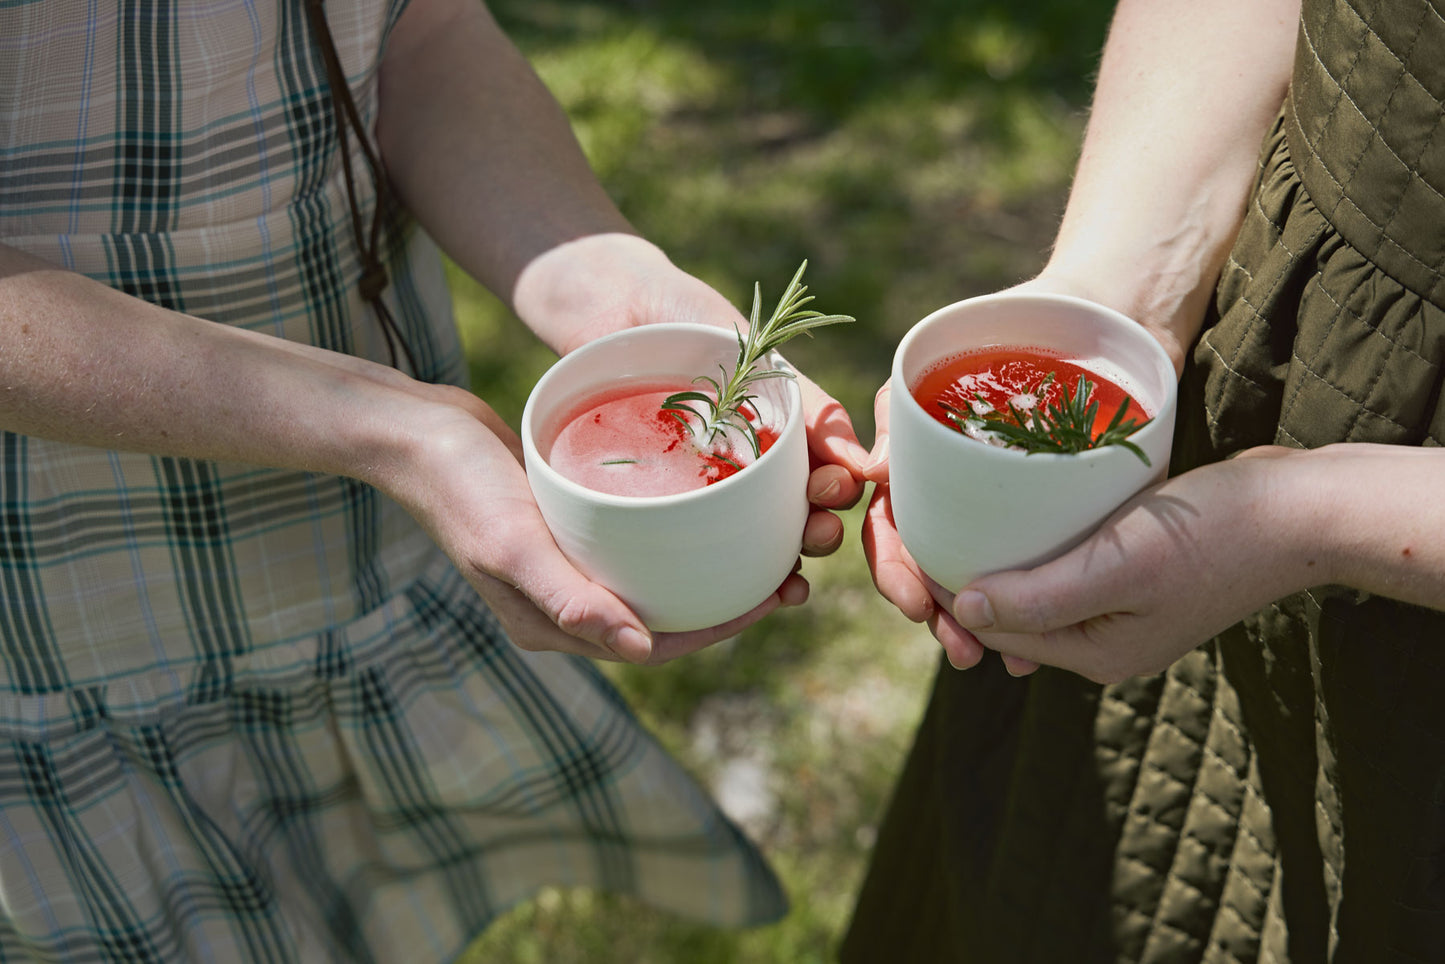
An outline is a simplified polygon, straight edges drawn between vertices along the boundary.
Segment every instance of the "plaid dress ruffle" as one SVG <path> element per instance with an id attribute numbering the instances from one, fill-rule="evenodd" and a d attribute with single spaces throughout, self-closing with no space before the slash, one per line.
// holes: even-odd
<path id="1" fill-rule="evenodd" d="M 0 959 L 75 961 L 448 961 L 503 910 L 546 884 L 591 885 L 631 894 L 674 912 L 724 924 L 757 923 L 780 915 L 785 899 L 763 859 L 632 717 L 617 694 L 588 661 L 513 647 L 475 593 L 401 507 L 352 479 L 106 451 L 0 432 Z M 0 241 L 176 311 L 386 362 L 387 340 L 354 284 L 360 275 L 325 76 L 300 2 L 21 2 L 0 4 Z M 389 234 L 387 301 L 422 380 L 466 383 L 440 257 L 422 231 L 398 219 Z M 326 11 L 358 108 L 372 121 L 380 50 L 403 2 L 328 2 Z M 365 216 L 375 197 L 363 182 Z"/>

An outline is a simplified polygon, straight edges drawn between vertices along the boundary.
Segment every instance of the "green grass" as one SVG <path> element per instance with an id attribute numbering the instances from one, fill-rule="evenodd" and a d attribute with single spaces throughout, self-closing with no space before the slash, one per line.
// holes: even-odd
<path id="1" fill-rule="evenodd" d="M 776 293 L 805 256 L 818 308 L 856 315 L 858 323 L 790 343 L 789 357 L 847 406 L 866 445 L 873 438 L 872 396 L 887 376 L 893 347 L 912 322 L 945 303 L 1022 281 L 1041 266 L 1062 206 L 1081 128 L 1087 89 L 1111 5 L 1101 0 L 1039 0 L 1030 4 L 949 0 L 616 0 L 496 0 L 493 9 L 561 101 L 604 184 L 637 228 L 744 309 L 755 280 Z M 835 556 L 804 563 L 814 591 L 808 606 L 776 614 L 731 642 L 658 668 L 607 667 L 642 718 L 692 771 L 710 785 L 740 759 L 764 774 L 767 804 L 743 823 L 777 867 L 794 904 L 778 924 L 739 933 L 695 925 L 606 894 L 549 890 L 505 916 L 468 951 L 464 964 L 611 962 L 794 964 L 831 961 L 863 873 L 872 837 L 937 665 L 936 643 L 876 596 L 862 558 L 857 509 L 847 514 L 848 540 Z M 516 426 L 527 392 L 553 358 L 488 292 L 454 272 L 458 316 L 477 391 Z"/>

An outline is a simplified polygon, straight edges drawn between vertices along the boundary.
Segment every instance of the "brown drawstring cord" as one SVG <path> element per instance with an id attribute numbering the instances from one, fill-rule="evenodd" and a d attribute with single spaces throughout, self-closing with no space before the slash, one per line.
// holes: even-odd
<path id="1" fill-rule="evenodd" d="M 305 0 L 305 6 L 313 34 L 325 64 L 337 130 L 353 230 L 360 255 L 363 270 L 359 285 L 360 294 L 375 310 L 387 345 L 392 366 L 397 366 L 397 348 L 399 344 L 413 375 L 420 373 L 415 359 L 382 297 L 390 278 L 380 256 L 381 221 L 389 201 L 387 179 L 380 159 L 370 145 L 365 128 L 349 89 L 343 68 L 325 15 L 323 0 Z M 372 177 L 377 198 L 368 233 L 364 234 L 348 142 L 348 125 L 354 129 Z"/>

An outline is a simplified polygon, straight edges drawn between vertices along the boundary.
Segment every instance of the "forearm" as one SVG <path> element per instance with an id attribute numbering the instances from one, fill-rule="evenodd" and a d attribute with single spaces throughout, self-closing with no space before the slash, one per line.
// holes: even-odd
<path id="1" fill-rule="evenodd" d="M 1300 502 L 1298 527 L 1317 552 L 1322 565 L 1321 581 L 1339 584 L 1445 611 L 1445 505 L 1438 496 L 1445 487 L 1445 449 L 1387 445 L 1342 443 L 1286 457 L 1281 489 L 1295 493 Z"/>
<path id="2" fill-rule="evenodd" d="M 1243 214 L 1262 136 L 1280 106 L 1286 90 L 1297 28 L 1299 0 L 1121 0 L 1110 31 L 1074 184 L 1047 272 L 1076 283 L 1094 297 L 1154 326 L 1179 365 L 1196 331 Z"/>
<path id="3" fill-rule="evenodd" d="M 0 429 L 92 446 L 196 458 L 244 462 L 361 477 L 404 438 L 399 423 L 406 394 L 403 376 L 372 363 L 168 311 L 0 245 Z"/>
<path id="4" fill-rule="evenodd" d="M 1214 595 L 1237 597 L 1247 610 L 1290 593 L 1322 585 L 1341 585 L 1445 611 L 1445 506 L 1438 497 L 1445 483 L 1445 449 L 1365 443 L 1339 443 L 1308 450 L 1271 446 L 1246 450 L 1235 458 L 1176 477 L 1161 492 L 1185 494 L 1189 508 L 1175 524 L 1188 537 L 1162 543 L 1166 551 L 1202 554 L 1197 576 Z M 1167 560 L 1160 558 L 1156 567 L 1162 570 Z"/>
<path id="5" fill-rule="evenodd" d="M 597 182 L 561 108 L 482 4 L 472 0 L 414 0 L 392 32 L 381 73 L 379 139 L 388 170 L 404 203 L 457 264 L 504 299 L 516 302 L 518 276 L 540 255 L 576 239 L 608 233 L 632 234 L 632 229 Z"/>

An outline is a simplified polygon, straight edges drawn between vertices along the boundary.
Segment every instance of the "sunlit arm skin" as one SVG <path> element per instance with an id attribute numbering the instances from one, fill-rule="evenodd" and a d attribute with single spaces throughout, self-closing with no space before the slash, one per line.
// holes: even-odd
<path id="1" fill-rule="evenodd" d="M 1235 238 L 1257 169 L 1260 141 L 1283 101 L 1293 58 L 1300 0 L 1121 0 L 1110 29 L 1075 178 L 1049 263 L 1040 280 L 1050 285 L 1069 288 L 1119 310 L 1149 327 L 1182 371 L 1184 355 L 1197 334 L 1224 261 Z"/>
<path id="2" fill-rule="evenodd" d="M 1432 607 L 1445 609 L 1445 512 L 1438 497 L 1445 479 L 1445 451 L 1370 445 L 1335 445 L 1308 452 L 1269 447 L 1181 475 L 1139 495 L 1075 550 L 1037 569 L 982 577 L 954 598 L 919 574 L 890 524 L 885 487 L 870 506 L 864 530 L 865 546 L 879 591 L 914 620 L 927 620 L 954 666 L 971 667 L 991 648 L 1018 674 L 1046 662 L 1104 682 L 1162 669 L 1193 647 L 1273 599 L 1320 584 L 1337 583 Z M 1258 144 L 1285 95 L 1299 9 L 1295 0 L 1194 2 L 1127 0 L 1119 5 L 1107 44 L 1080 164 L 1052 258 L 1040 276 L 1022 287 L 1081 295 L 1120 309 L 1147 326 L 1181 367 L 1239 225 L 1256 168 Z M 1379 479 L 1390 479 L 1387 496 L 1360 501 L 1359 491 L 1379 491 Z M 889 386 L 878 394 L 878 423 L 886 424 Z"/>
<path id="3" fill-rule="evenodd" d="M 517 437 L 485 403 L 460 388 L 423 384 L 387 366 L 167 311 L 0 245 L 0 429 L 82 444 L 164 455 L 249 463 L 348 476 L 370 483 L 405 505 L 458 564 L 521 646 L 639 662 L 664 660 L 733 634 L 778 605 L 802 602 L 808 586 L 796 575 L 753 612 L 724 626 L 687 634 L 651 634 L 622 602 L 578 573 L 554 547 L 526 486 Z M 513 300 L 550 343 L 565 350 L 607 329 L 700 313 L 723 317 L 733 310 L 712 290 L 673 267 L 656 248 L 635 237 L 592 178 L 559 109 L 478 5 L 465 17 L 443 1 L 416 0 L 399 21 L 383 67 L 382 149 L 426 227 L 454 249 L 463 265 Z M 842 507 L 857 499 L 862 484 L 839 457 L 809 482 L 815 504 Z M 813 452 L 861 452 L 848 427 L 819 402 L 811 416 L 817 435 Z M 805 551 L 830 552 L 840 539 L 836 517 L 817 512 L 805 537 Z M 398 117 L 423 112 L 417 98 L 450 111 L 404 129 L 406 144 L 397 143 Z M 592 315 L 568 314 L 557 290 L 591 291 Z M 440 70 L 450 81 L 425 91 L 410 77 L 424 68 Z M 509 110 L 475 99 L 480 89 L 516 98 Z M 407 158 L 450 155 L 443 171 L 410 164 Z M 452 31 L 443 43 L 420 47 L 440 26 Z M 536 268 L 531 281 L 516 280 L 530 264 Z"/>

